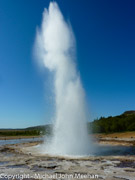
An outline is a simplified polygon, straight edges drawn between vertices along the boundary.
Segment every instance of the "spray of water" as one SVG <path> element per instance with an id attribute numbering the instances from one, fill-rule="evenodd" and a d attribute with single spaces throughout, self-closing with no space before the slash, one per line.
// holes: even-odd
<path id="1" fill-rule="evenodd" d="M 85 100 L 85 96 L 80 79 L 79 74 L 76 69 L 74 61 L 74 57 L 73 53 L 75 48 L 75 39 L 70 25 L 65 21 L 63 16 L 56 2 L 51 2 L 48 9 L 49 10 L 45 9 L 43 13 L 43 18 L 41 28 L 37 31 L 36 40 L 36 45 L 39 58 L 43 63 L 44 67 L 48 68 L 52 72 L 54 73 L 54 82 L 55 110 L 54 129 L 53 136 L 49 142 L 45 144 L 44 148 L 44 152 L 49 154 L 70 155 L 80 155 L 89 154 L 91 149 L 90 137 L 88 137 L 86 123 L 88 119 Z"/>

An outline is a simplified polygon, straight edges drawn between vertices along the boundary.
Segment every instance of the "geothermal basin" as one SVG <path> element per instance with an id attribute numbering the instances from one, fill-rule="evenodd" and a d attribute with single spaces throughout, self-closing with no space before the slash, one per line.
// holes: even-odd
<path id="1" fill-rule="evenodd" d="M 90 178 L 110 180 L 117 179 L 126 179 L 130 180 L 134 179 L 135 175 L 135 148 L 133 144 L 133 138 L 131 143 L 130 139 L 116 141 L 114 145 L 115 139 L 112 139 L 105 144 L 105 140 L 100 140 L 96 143 L 99 147 L 99 153 L 95 155 L 91 156 L 59 156 L 44 154 L 38 150 L 39 146 L 43 143 L 44 144 L 42 140 L 38 141 L 32 142 L 32 138 L 29 142 L 24 142 L 20 140 L 20 143 L 14 144 L 6 144 L 0 146 L 0 172 L 3 176 L 2 179 L 7 179 L 4 175 L 12 175 L 12 180 L 14 175 L 18 175 L 20 179 L 22 177 L 26 179 L 90 179 Z M 23 177 L 27 175 L 28 177 Z"/>
<path id="2" fill-rule="evenodd" d="M 89 114 L 84 91 L 79 72 L 77 69 L 75 57 L 75 39 L 71 24 L 67 23 L 64 18 L 56 2 L 51 2 L 48 9 L 44 9 L 41 27 L 37 31 L 35 43 L 35 52 L 41 65 L 49 71 L 53 76 L 53 91 L 55 112 L 53 117 L 53 134 L 49 138 L 21 140 L 14 140 L 0 141 L 0 179 L 47 179 L 59 180 L 64 179 L 103 179 L 107 180 L 122 179 L 131 180 L 135 179 L 135 138 L 129 139 L 120 139 L 94 138 L 87 133 L 87 122 L 89 119 Z"/>

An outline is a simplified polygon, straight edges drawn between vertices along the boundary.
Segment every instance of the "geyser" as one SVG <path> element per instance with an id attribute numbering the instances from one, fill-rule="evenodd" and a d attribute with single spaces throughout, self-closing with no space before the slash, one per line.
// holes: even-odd
<path id="1" fill-rule="evenodd" d="M 56 2 L 51 2 L 48 9 L 49 10 L 45 9 L 43 13 L 43 18 L 41 28 L 37 30 L 36 41 L 36 46 L 39 58 L 43 63 L 44 67 L 49 68 L 50 72 L 54 73 L 54 85 L 55 107 L 55 111 L 54 126 L 53 135 L 51 139 L 47 140 L 44 146 L 44 151 L 45 153 L 61 155 L 85 155 L 91 154 L 92 150 L 91 142 L 87 132 L 87 124 L 88 116 L 86 104 L 85 99 L 85 94 L 81 83 L 79 74 L 76 69 L 76 66 L 74 61 L 75 43 L 75 39 L 72 30 L 71 26 L 65 21 L 63 16 Z"/>

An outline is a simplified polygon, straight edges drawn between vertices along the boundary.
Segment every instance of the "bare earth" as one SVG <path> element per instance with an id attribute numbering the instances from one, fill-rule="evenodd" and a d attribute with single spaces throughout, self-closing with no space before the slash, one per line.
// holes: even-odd
<path id="1" fill-rule="evenodd" d="M 26 144 L 21 144 L 9 146 L 7 145 L 0 148 L 0 174 L 7 175 L 19 175 L 20 176 L 25 174 L 25 179 L 80 179 L 84 179 L 88 180 L 95 175 L 98 175 L 98 179 L 114 180 L 114 179 L 118 180 L 125 179 L 130 180 L 134 180 L 135 174 L 135 156 L 95 156 L 79 158 L 52 157 L 45 155 L 41 155 L 30 152 L 29 153 L 30 147 L 37 145 L 37 143 L 24 143 Z"/>
<path id="2" fill-rule="evenodd" d="M 96 140 L 97 138 L 99 142 L 101 144 L 106 144 L 110 145 L 108 144 L 114 145 L 118 145 L 131 146 L 135 146 L 135 132 L 123 132 L 125 133 L 120 133 L 104 134 L 97 134 L 94 136 Z"/>
<path id="3" fill-rule="evenodd" d="M 61 180 L 66 179 L 70 180 L 83 179 L 87 180 L 95 177 L 95 179 L 116 180 L 135 180 L 135 154 L 134 149 L 135 151 L 134 145 L 135 139 L 133 135 L 130 137 L 131 133 L 126 134 L 128 135 L 117 134 L 117 139 L 115 134 L 110 135 L 109 137 L 104 135 L 96 135 L 100 144 L 123 145 L 125 145 L 133 147 L 133 155 L 128 154 L 126 155 L 112 155 L 92 156 L 76 158 L 62 157 L 55 157 L 47 155 L 42 155 L 38 152 L 35 151 L 33 147 L 39 144 L 39 142 L 28 143 L 24 143 L 13 145 L 8 145 L 0 146 L 0 179 L 7 179 L 7 176 L 3 175 L 10 175 L 11 179 L 21 179 L 21 176 L 27 179 L 43 179 L 54 180 L 58 179 Z M 12 177 L 16 175 L 20 176 L 14 178 Z"/>

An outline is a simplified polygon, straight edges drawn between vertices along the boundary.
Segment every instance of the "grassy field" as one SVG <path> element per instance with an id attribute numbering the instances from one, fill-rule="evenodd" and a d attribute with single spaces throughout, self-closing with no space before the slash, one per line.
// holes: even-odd
<path id="1" fill-rule="evenodd" d="M 6 130 L 2 129 L 1 131 L 0 129 L 0 137 L 15 136 L 39 136 L 40 135 L 40 131 L 36 130 L 31 130 L 21 129 L 23 130 L 19 129 L 14 130 L 16 129 L 10 129 Z"/>
<path id="2" fill-rule="evenodd" d="M 131 131 L 133 132 L 127 132 L 115 133 L 111 133 L 107 134 L 103 133 L 99 134 L 95 134 L 95 135 L 98 139 L 99 137 L 102 138 L 108 138 L 106 137 L 111 138 L 135 138 L 135 131 Z"/>
<path id="3" fill-rule="evenodd" d="M 21 136 L 17 135 L 19 136 L 0 136 L 0 140 L 4 140 L 17 139 L 25 139 L 28 138 L 26 139 L 31 138 L 37 138 L 41 136 Z"/>
<path id="4" fill-rule="evenodd" d="M 0 140 L 16 139 L 28 138 L 32 138 L 41 137 L 40 131 L 36 130 L 14 130 L 10 129 L 12 130 L 0 130 Z M 99 139 L 100 138 L 135 138 L 135 131 L 131 131 L 133 132 L 129 132 L 113 133 L 109 133 L 107 134 L 103 133 L 91 134 L 95 137 Z"/>

